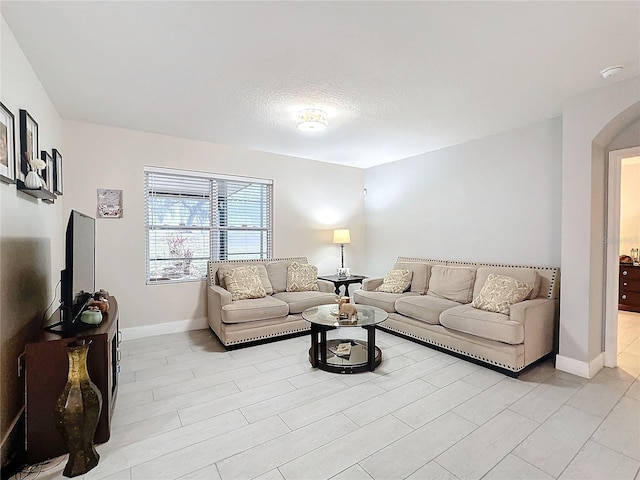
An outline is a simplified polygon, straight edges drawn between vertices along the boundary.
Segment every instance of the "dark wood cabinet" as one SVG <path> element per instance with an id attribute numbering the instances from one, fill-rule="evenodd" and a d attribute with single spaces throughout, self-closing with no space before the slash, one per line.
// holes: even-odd
<path id="1" fill-rule="evenodd" d="M 104 443 L 110 439 L 110 427 L 118 386 L 119 358 L 119 315 L 117 302 L 114 297 L 109 297 L 109 310 L 104 314 L 102 324 L 67 337 L 44 330 L 25 348 L 25 398 L 26 444 L 27 463 L 31 464 L 68 453 L 66 446 L 56 427 L 55 404 L 67 381 L 68 369 L 67 344 L 80 339 L 91 340 L 87 357 L 87 364 L 89 375 L 102 394 L 103 404 L 94 440 L 96 444 Z"/>
<path id="2" fill-rule="evenodd" d="M 627 311 L 640 312 L 640 266 L 635 266 L 627 264 L 620 264 L 619 287 L 619 309 Z"/>

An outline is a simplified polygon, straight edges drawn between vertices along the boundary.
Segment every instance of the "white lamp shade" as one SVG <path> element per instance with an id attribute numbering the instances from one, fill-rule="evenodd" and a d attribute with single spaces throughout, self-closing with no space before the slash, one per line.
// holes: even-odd
<path id="1" fill-rule="evenodd" d="M 336 244 L 347 244 L 351 243 L 350 237 L 350 233 L 349 229 L 337 229 L 333 231 L 333 243 Z"/>

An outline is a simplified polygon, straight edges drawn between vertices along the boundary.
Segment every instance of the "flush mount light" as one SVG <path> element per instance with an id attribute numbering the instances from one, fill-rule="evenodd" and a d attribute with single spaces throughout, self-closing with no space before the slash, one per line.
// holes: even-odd
<path id="1" fill-rule="evenodd" d="M 296 118 L 296 125 L 299 130 L 305 132 L 320 132 L 325 130 L 328 125 L 328 121 L 326 113 L 324 111 L 317 109 L 305 109 L 298 112 Z"/>
<path id="2" fill-rule="evenodd" d="M 612 66 L 604 69 L 599 73 L 603 76 L 602 77 L 606 79 L 610 77 L 618 74 L 621 73 L 624 67 L 622 66 Z"/>

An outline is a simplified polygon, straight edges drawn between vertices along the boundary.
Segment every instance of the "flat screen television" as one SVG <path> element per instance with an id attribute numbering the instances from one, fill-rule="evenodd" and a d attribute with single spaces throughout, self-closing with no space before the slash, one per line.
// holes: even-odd
<path id="1" fill-rule="evenodd" d="M 94 326 L 82 324 L 80 316 L 95 292 L 95 219 L 77 211 L 72 210 L 66 227 L 65 244 L 65 268 L 61 273 L 61 296 L 58 322 L 51 325 L 46 329 L 65 334 L 70 334 L 84 328 L 90 328 Z"/>

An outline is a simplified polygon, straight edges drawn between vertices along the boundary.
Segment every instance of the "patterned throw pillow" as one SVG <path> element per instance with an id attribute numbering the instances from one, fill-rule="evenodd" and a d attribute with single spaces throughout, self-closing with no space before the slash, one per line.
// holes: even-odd
<path id="1" fill-rule="evenodd" d="M 375 291 L 391 293 L 403 293 L 408 289 L 411 283 L 413 271 L 409 270 L 392 270 L 385 275 L 383 282 L 380 286 L 375 289 Z"/>
<path id="2" fill-rule="evenodd" d="M 477 297 L 472 301 L 471 306 L 482 310 L 509 315 L 511 305 L 522 301 L 527 298 L 533 287 L 533 286 L 510 277 L 494 274 L 489 274 L 485 283 Z"/>
<path id="3" fill-rule="evenodd" d="M 266 297 L 266 292 L 258 274 L 258 269 L 254 266 L 244 266 L 224 271 L 224 280 L 226 288 L 232 295 L 232 300 L 237 300 L 261 298 Z"/>
<path id="4" fill-rule="evenodd" d="M 296 262 L 291 262 L 288 267 L 287 272 L 287 281 L 286 292 L 318 291 L 319 289 L 317 282 L 317 267 L 307 264 L 303 264 Z"/>

